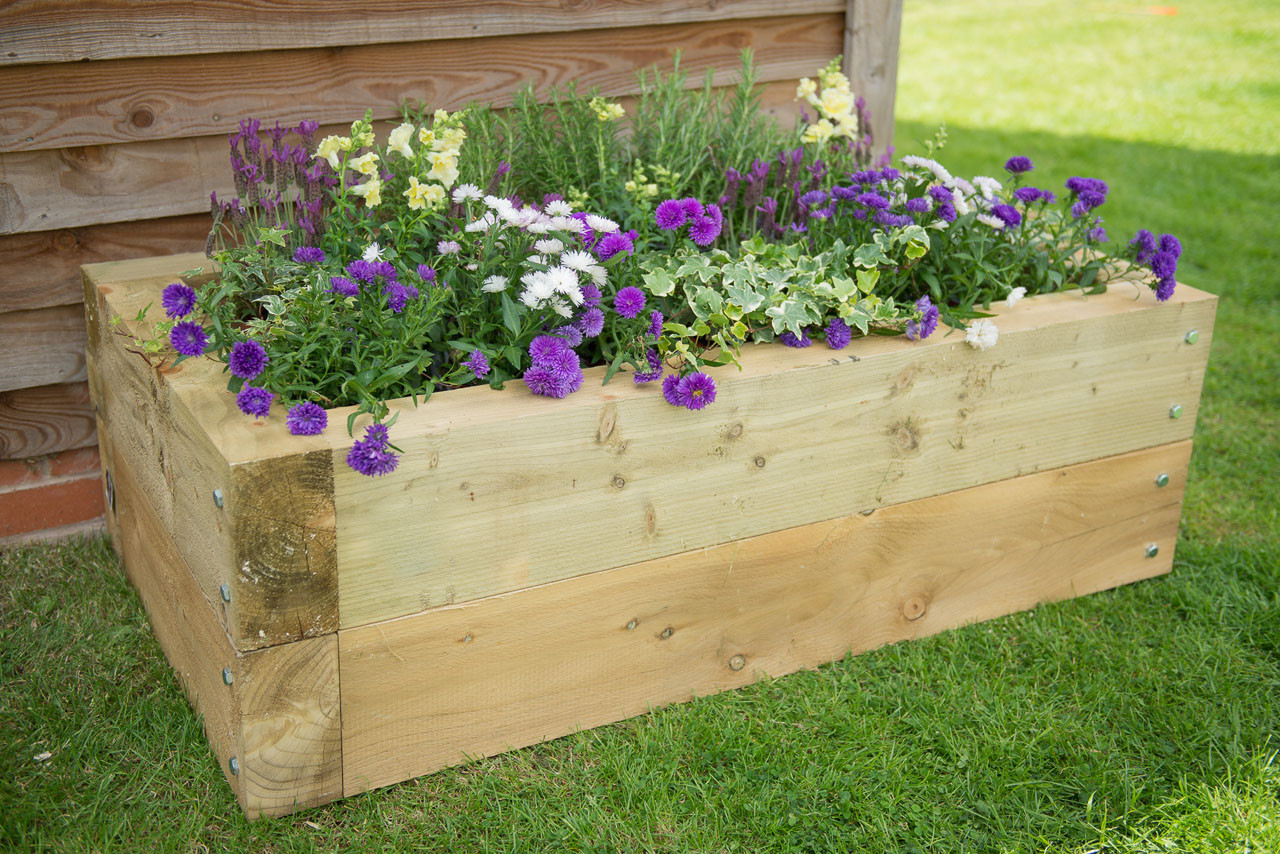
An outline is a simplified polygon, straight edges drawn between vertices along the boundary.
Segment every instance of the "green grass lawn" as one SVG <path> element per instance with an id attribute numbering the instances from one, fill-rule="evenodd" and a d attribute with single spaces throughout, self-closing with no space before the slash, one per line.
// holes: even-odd
<path id="1" fill-rule="evenodd" d="M 900 153 L 914 150 L 945 119 L 951 140 L 941 157 L 956 174 L 996 174 L 1011 153 L 1034 158 L 1036 185 L 1057 188 L 1073 173 L 1105 178 L 1113 191 L 1102 212 L 1114 237 L 1143 227 L 1178 234 L 1186 247 L 1179 278 L 1222 296 L 1173 575 L 994 621 L 662 711 L 281 819 L 250 824 L 243 819 L 109 546 L 94 541 L 0 553 L 0 850 L 257 851 L 369 850 L 512 851 L 1067 851 L 1280 852 L 1280 513 L 1278 503 L 1280 396 L 1280 205 L 1280 7 L 1268 0 L 1182 3 L 1176 15 L 1144 14 L 1141 3 L 907 0 L 903 27 L 897 133 Z"/>

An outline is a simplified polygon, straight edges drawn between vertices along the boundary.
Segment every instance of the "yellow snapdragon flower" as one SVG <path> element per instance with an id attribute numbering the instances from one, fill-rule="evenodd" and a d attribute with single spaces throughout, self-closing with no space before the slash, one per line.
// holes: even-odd
<path id="1" fill-rule="evenodd" d="M 427 178 L 439 181 L 446 188 L 451 187 L 458 177 L 457 155 L 449 151 L 430 152 L 428 158 L 431 164 L 431 169 L 428 173 Z"/>
<path id="2" fill-rule="evenodd" d="M 803 99 L 812 104 L 816 104 L 818 86 L 816 82 L 806 77 L 800 79 L 796 92 L 795 100 Z"/>
<path id="3" fill-rule="evenodd" d="M 858 135 L 859 127 L 858 117 L 851 112 L 838 117 L 836 124 L 836 135 L 852 139 L 856 139 Z"/>
<path id="4" fill-rule="evenodd" d="M 365 147 L 374 145 L 375 137 L 371 127 L 365 120 L 356 120 L 351 127 L 351 139 L 355 147 Z"/>
<path id="5" fill-rule="evenodd" d="M 815 142 L 822 144 L 826 143 L 834 133 L 835 127 L 829 120 L 824 118 L 814 124 L 808 126 L 802 136 L 802 142 L 808 143 Z"/>
<path id="6" fill-rule="evenodd" d="M 456 157 L 467 135 L 465 129 L 461 127 L 449 127 L 440 131 L 432 145 L 434 150 L 453 153 Z"/>
<path id="7" fill-rule="evenodd" d="M 348 163 L 349 167 L 365 175 L 377 175 L 379 170 L 378 164 L 379 158 L 376 153 L 370 152 L 352 159 Z"/>
<path id="8" fill-rule="evenodd" d="M 341 165 L 340 153 L 352 150 L 352 142 L 350 138 L 331 135 L 323 139 L 319 144 L 314 157 L 326 159 L 334 171 L 339 169 Z"/>
<path id="9" fill-rule="evenodd" d="M 420 210 L 429 205 L 433 207 L 445 199 L 445 189 L 438 184 L 430 183 L 421 183 L 416 176 L 409 176 L 409 187 L 403 194 L 408 200 L 408 207 L 413 210 Z"/>
<path id="10" fill-rule="evenodd" d="M 841 117 L 852 112 L 854 104 L 853 98 L 850 92 L 831 87 L 823 90 L 816 105 L 826 118 L 836 121 Z"/>
<path id="11" fill-rule="evenodd" d="M 425 147 L 431 148 L 435 142 L 436 136 L 434 131 L 425 126 L 423 126 L 419 131 L 418 136 L 419 142 Z"/>
<path id="12" fill-rule="evenodd" d="M 413 159 L 413 153 L 409 143 L 415 128 L 413 124 L 405 122 L 392 130 L 388 138 L 388 148 L 396 152 L 406 159 Z"/>
<path id="13" fill-rule="evenodd" d="M 599 121 L 603 122 L 621 118 L 625 113 L 620 103 L 614 103 L 606 102 L 602 97 L 595 97 L 589 102 L 589 106 L 595 113 Z"/>
<path id="14" fill-rule="evenodd" d="M 349 188 L 353 194 L 364 198 L 367 207 L 371 208 L 377 206 L 381 201 L 381 191 L 382 183 L 379 177 L 375 176 L 363 183 Z"/>

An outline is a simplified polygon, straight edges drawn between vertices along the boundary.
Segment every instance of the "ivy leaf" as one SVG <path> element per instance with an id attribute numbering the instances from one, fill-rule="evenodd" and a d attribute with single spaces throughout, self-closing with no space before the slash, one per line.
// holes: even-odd
<path id="1" fill-rule="evenodd" d="M 799 335 L 804 326 L 814 321 L 806 304 L 797 298 L 788 298 L 779 305 L 768 308 L 765 312 L 772 320 L 773 329 L 779 334 L 786 330 Z"/>
<path id="2" fill-rule="evenodd" d="M 880 271 L 878 268 L 869 270 L 859 270 L 856 272 L 857 286 L 860 291 L 865 294 L 870 294 L 879 280 L 880 276 Z"/>
<path id="3" fill-rule="evenodd" d="M 643 275 L 642 280 L 646 290 L 652 295 L 658 297 L 665 297 L 674 292 L 676 282 L 665 269 L 658 269 Z"/>
<path id="4" fill-rule="evenodd" d="M 684 263 L 677 269 L 677 275 L 681 277 L 698 277 L 704 284 L 708 284 L 715 279 L 718 271 L 712 267 L 707 258 L 701 255 L 695 255 L 686 259 Z"/>
<path id="5" fill-rule="evenodd" d="M 868 243 L 860 246 L 854 251 L 854 264 L 859 267 L 872 268 L 883 265 L 887 266 L 891 264 L 891 260 L 882 247 L 877 243 Z"/>

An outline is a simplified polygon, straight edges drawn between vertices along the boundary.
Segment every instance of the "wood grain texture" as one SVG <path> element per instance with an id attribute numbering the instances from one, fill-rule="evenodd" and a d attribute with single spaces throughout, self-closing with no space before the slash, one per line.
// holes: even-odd
<path id="1" fill-rule="evenodd" d="M 219 136 L 0 154 L 0 235 L 124 221 L 176 216 L 208 210 L 211 190 L 226 198 L 233 194 L 225 135 Z M 794 81 L 764 85 L 761 96 L 766 113 L 777 116 L 794 116 Z M 321 127 L 320 134 L 349 132 L 349 125 Z"/>
<path id="2" fill-rule="evenodd" d="M 866 650 L 1164 573 L 1170 569 L 1191 443 L 1183 442 L 1113 458 L 1044 472 L 766 535 L 338 633 L 342 688 L 344 791 L 346 796 L 453 765 L 643 713 L 648 709 L 748 684 L 766 674 L 776 677 Z M 1171 485 L 1159 489 L 1152 478 L 1160 470 L 1171 473 Z M 1144 556 L 1149 542 L 1160 546 L 1156 559 Z"/>
<path id="3" fill-rule="evenodd" d="M 726 19 L 595 32 L 553 33 L 425 42 L 405 40 L 394 44 L 354 44 L 340 50 L 320 49 L 136 59 L 102 63 L 21 67 L 0 71 L 0 153 L 225 134 L 249 111 L 267 126 L 277 121 L 290 126 L 303 117 L 326 123 L 347 123 L 371 107 L 375 119 L 398 119 L 401 103 L 406 99 L 452 110 L 477 100 L 505 107 L 515 89 L 532 82 L 542 94 L 576 80 L 582 91 L 597 85 L 609 96 L 637 92 L 636 70 L 656 65 L 668 69 L 677 50 L 694 86 L 700 84 L 705 69 L 716 68 L 716 86 L 735 83 L 742 49 L 752 49 L 763 80 L 792 80 L 814 72 L 816 57 L 833 56 L 841 51 L 842 15 L 826 14 L 743 20 Z M 38 89 L 42 97 L 33 101 L 29 94 Z"/>
<path id="4" fill-rule="evenodd" d="M 89 263 L 202 251 L 210 223 L 207 213 L 179 217 L 0 236 L 0 313 L 82 303 L 83 289 L 80 266 Z"/>
<path id="5" fill-rule="evenodd" d="M 34 310 L 0 313 L 0 392 L 46 385 L 82 382 L 86 377 L 84 352 L 85 334 L 82 309 L 75 304 Z"/>
<path id="6" fill-rule="evenodd" d="M 886 152 L 892 145 L 902 7 L 902 0 L 847 0 L 845 19 L 843 57 L 844 69 L 854 92 L 865 97 L 870 113 L 874 145 L 879 152 Z"/>
<path id="7" fill-rule="evenodd" d="M 239 800 L 248 817 L 281 815 L 342 797 L 342 754 L 337 635 L 330 635 L 245 653 L 238 662 L 235 687 L 241 714 Z"/>
<path id="8" fill-rule="evenodd" d="M 86 382 L 78 382 L 11 390 L 0 393 L 0 460 L 23 459 L 73 449 L 91 447 L 97 443 L 96 425 Z"/>
<path id="9" fill-rule="evenodd" d="M 481 37 L 541 32 L 558 32 L 823 12 L 841 12 L 843 0 L 519 0 L 393 0 L 361 8 L 355 17 L 350 6 L 323 0 L 236 0 L 198 0 L 177 6 L 161 0 L 14 0 L 0 10 L 0 27 L 6 36 L 0 51 L 0 65 L 70 62 L 144 56 L 165 56 L 313 47 Z"/>

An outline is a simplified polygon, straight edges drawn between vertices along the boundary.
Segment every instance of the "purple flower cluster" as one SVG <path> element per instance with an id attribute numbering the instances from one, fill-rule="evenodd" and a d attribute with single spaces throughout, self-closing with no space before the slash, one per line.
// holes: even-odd
<path id="1" fill-rule="evenodd" d="M 601 261 L 606 261 L 618 254 L 630 254 L 634 252 L 634 242 L 638 235 L 636 231 L 630 230 L 626 232 L 614 232 L 603 235 L 591 248 Z"/>
<path id="2" fill-rule="evenodd" d="M 1072 192 L 1075 200 L 1071 208 L 1072 216 L 1077 219 L 1100 206 L 1105 202 L 1108 191 L 1108 185 L 1100 179 L 1083 177 L 1071 177 L 1065 184 L 1066 188 Z"/>
<path id="3" fill-rule="evenodd" d="M 1032 161 L 1029 157 L 1023 156 L 1012 156 L 1006 162 L 1004 168 L 1013 175 L 1021 175 L 1033 170 L 1034 166 Z"/>
<path id="4" fill-rule="evenodd" d="M 161 302 L 167 316 L 171 318 L 178 318 L 187 316 L 193 310 L 196 300 L 196 295 L 193 289 L 182 283 L 175 282 L 166 286 L 162 292 Z"/>
<path id="5" fill-rule="evenodd" d="M 716 395 L 716 387 L 713 379 L 707 374 L 700 372 L 693 372 L 682 377 L 675 374 L 669 375 L 664 379 L 662 387 L 664 398 L 669 404 L 693 410 L 700 410 L 714 402 Z"/>
<path id="6" fill-rule="evenodd" d="M 290 241 L 312 243 L 325 232 L 324 210 L 328 200 L 327 188 L 337 186 L 338 178 L 325 160 L 313 158 L 315 136 L 320 124 L 314 121 L 303 121 L 297 126 L 263 128 L 260 119 L 248 119 L 240 121 L 239 130 L 229 136 L 230 161 L 236 196 L 228 202 L 220 202 L 214 193 L 210 198 L 214 223 L 212 236 L 225 221 L 241 232 L 247 225 L 268 226 L 283 225 L 291 229 Z M 322 262 L 295 258 L 300 263 L 318 263 Z M 266 133 L 266 141 L 259 134 Z"/>
<path id="7" fill-rule="evenodd" d="M 827 345 L 832 349 L 839 350 L 844 348 L 852 341 L 852 329 L 841 318 L 832 318 L 825 328 L 825 334 Z"/>
<path id="8" fill-rule="evenodd" d="M 256 378 L 263 371 L 269 360 L 266 351 L 260 343 L 251 339 L 235 342 L 228 357 L 228 363 L 230 371 L 234 376 L 249 380 Z"/>
<path id="9" fill-rule="evenodd" d="M 661 337 L 664 320 L 665 319 L 661 311 L 653 310 L 650 315 L 650 319 L 647 334 L 652 338 L 657 339 Z"/>
<path id="10" fill-rule="evenodd" d="M 950 188 L 940 185 L 929 186 L 928 194 L 936 202 L 936 214 L 938 218 L 946 222 L 951 223 L 957 219 L 957 213 L 954 203 L 954 194 Z"/>
<path id="11" fill-rule="evenodd" d="M 1012 228 L 1018 226 L 1022 220 L 1022 215 L 1014 206 L 1002 203 L 994 205 L 991 209 L 991 213 L 1004 223 L 1006 228 Z"/>
<path id="12" fill-rule="evenodd" d="M 262 388 L 250 386 L 246 384 L 237 395 L 236 402 L 239 409 L 247 415 L 258 417 L 265 417 L 269 414 L 270 408 L 275 396 L 274 394 Z"/>
<path id="13" fill-rule="evenodd" d="M 1158 240 L 1149 230 L 1140 229 L 1129 244 L 1137 247 L 1136 258 L 1137 263 L 1148 267 L 1157 279 L 1155 290 L 1158 301 L 1165 301 L 1171 297 L 1176 287 L 1176 272 L 1182 249 L 1180 241 L 1173 234 L 1162 234 Z"/>
<path id="14" fill-rule="evenodd" d="M 583 338 L 594 338 L 602 332 L 604 323 L 604 315 L 602 310 L 594 305 L 583 309 L 575 320 L 575 324 L 580 331 Z M 583 286 L 584 293 L 587 286 Z"/>
<path id="15" fill-rule="evenodd" d="M 420 295 L 416 286 L 400 283 L 398 271 L 392 263 L 387 261 L 367 261 L 363 259 L 357 259 L 347 264 L 345 271 L 350 278 L 332 277 L 330 281 L 330 290 L 342 296 L 355 296 L 359 290 L 359 282 L 374 284 L 381 280 L 383 284 L 381 293 L 387 298 L 387 304 L 392 312 L 398 314 L 402 312 L 410 299 L 415 299 Z M 430 271 L 434 279 L 434 272 L 429 267 L 425 270 L 419 269 L 419 275 L 425 281 L 429 281 L 422 273 Z"/>
<path id="16" fill-rule="evenodd" d="M 688 237 L 697 245 L 703 247 L 711 245 L 722 232 L 724 216 L 721 208 L 718 204 L 712 203 L 705 206 L 695 198 L 690 197 L 681 199 L 668 199 L 659 204 L 655 212 L 655 221 L 659 228 L 669 231 L 677 231 L 688 224 Z"/>
<path id="17" fill-rule="evenodd" d="M 628 319 L 636 318 L 644 309 L 646 302 L 645 294 L 639 287 L 629 286 L 618 291 L 614 298 L 614 309 L 622 317 Z"/>
<path id="18" fill-rule="evenodd" d="M 347 456 L 347 463 L 352 469 L 365 476 L 382 476 L 392 472 L 397 468 L 399 457 L 389 448 L 389 431 L 384 424 L 373 424 L 366 429 L 365 438 L 354 443 Z"/>
<path id="19" fill-rule="evenodd" d="M 327 411 L 317 403 L 307 401 L 295 405 L 288 412 L 286 418 L 286 426 L 292 435 L 319 435 L 327 426 Z"/>
<path id="20" fill-rule="evenodd" d="M 939 317 L 939 310 L 931 301 L 928 295 L 924 295 L 915 304 L 916 308 L 921 314 L 920 321 L 909 321 L 906 328 L 906 336 L 912 340 L 919 340 L 929 337 L 936 329 Z"/>
<path id="21" fill-rule="evenodd" d="M 638 371 L 633 376 L 633 382 L 636 384 L 643 384 L 655 381 L 661 378 L 663 374 L 663 365 L 662 360 L 657 350 L 650 348 L 646 354 L 646 360 L 649 367 L 648 371 Z"/>
<path id="22" fill-rule="evenodd" d="M 490 372 L 491 368 L 488 359 L 481 350 L 477 349 L 471 353 L 469 358 L 461 364 L 465 367 L 472 371 L 478 379 L 484 379 Z"/>
<path id="23" fill-rule="evenodd" d="M 580 389 L 583 379 L 579 358 L 565 338 L 549 335 L 535 337 L 528 348 L 533 364 L 523 375 L 523 379 L 532 393 L 543 396 L 562 398 Z"/>
<path id="24" fill-rule="evenodd" d="M 303 246 L 297 248 L 293 255 L 293 260 L 298 263 L 303 264 L 323 264 L 326 259 L 325 253 L 319 247 Z"/>
<path id="25" fill-rule="evenodd" d="M 330 278 L 330 286 L 329 291 L 337 294 L 343 297 L 354 297 L 358 295 L 359 291 L 359 285 L 348 278 L 339 276 L 334 276 Z"/>
<path id="26" fill-rule="evenodd" d="M 1052 204 L 1056 199 L 1055 193 L 1051 192 L 1028 186 L 1029 187 L 1019 187 L 1013 192 L 1013 196 L 1016 200 L 1028 205 L 1041 201 L 1047 204 Z"/>
<path id="27" fill-rule="evenodd" d="M 207 344 L 207 336 L 203 329 L 198 323 L 191 321 L 183 321 L 176 324 L 170 331 L 170 344 L 176 352 L 183 356 L 198 356 L 204 354 Z"/>
<path id="28" fill-rule="evenodd" d="M 788 347 L 797 348 L 805 348 L 810 346 L 812 342 L 808 335 L 806 330 L 802 329 L 799 336 L 789 331 L 785 331 L 778 336 L 778 341 Z"/>

